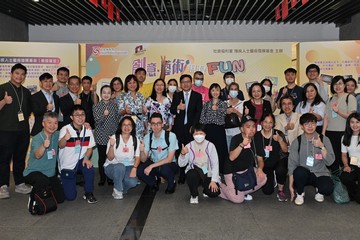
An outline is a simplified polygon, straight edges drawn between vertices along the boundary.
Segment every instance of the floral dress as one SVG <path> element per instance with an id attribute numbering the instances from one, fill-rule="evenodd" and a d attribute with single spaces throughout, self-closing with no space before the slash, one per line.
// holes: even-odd
<path id="1" fill-rule="evenodd" d="M 150 97 L 149 97 L 146 102 L 145 107 L 146 105 L 148 120 L 149 120 L 151 115 L 156 112 L 156 113 L 160 113 L 162 115 L 163 121 L 165 124 L 165 125 L 164 129 L 168 129 L 173 123 L 173 116 L 170 112 L 171 102 L 169 98 L 165 97 L 164 98 L 162 103 L 160 103 L 154 100 Z"/>

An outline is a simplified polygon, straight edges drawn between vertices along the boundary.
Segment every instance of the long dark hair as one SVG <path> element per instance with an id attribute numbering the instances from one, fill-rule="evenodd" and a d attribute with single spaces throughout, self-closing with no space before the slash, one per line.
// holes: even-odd
<path id="1" fill-rule="evenodd" d="M 346 146 L 350 146 L 351 142 L 351 137 L 352 139 L 353 132 L 350 126 L 350 121 L 353 117 L 354 118 L 358 121 L 360 121 L 360 113 L 354 112 L 349 115 L 346 121 L 346 123 L 345 132 L 343 137 L 343 141 L 342 143 Z M 360 134 L 358 137 L 358 146 L 360 143 Z"/>
<path id="2" fill-rule="evenodd" d="M 131 136 L 135 137 L 136 135 L 136 126 L 134 120 L 129 116 L 124 116 L 119 123 L 118 128 L 116 131 L 115 135 L 116 141 L 116 148 L 118 148 L 120 141 L 120 136 L 122 133 L 122 128 L 121 130 L 124 121 L 127 120 L 129 120 L 131 123 L 132 127 L 132 131 L 130 133 Z"/>
<path id="3" fill-rule="evenodd" d="M 156 101 L 157 93 L 156 95 L 155 87 L 156 83 L 160 81 L 163 83 L 164 87 L 164 89 L 162 93 L 163 96 L 166 96 L 166 84 L 164 80 L 160 78 L 158 79 L 156 79 L 153 84 L 152 91 L 151 96 L 150 94 L 151 100 L 152 98 L 155 102 Z"/>
<path id="4" fill-rule="evenodd" d="M 312 107 L 321 103 L 322 101 L 325 105 L 325 102 L 319 94 L 318 90 L 315 84 L 313 83 L 306 83 L 308 84 L 304 85 L 302 95 L 302 108 L 306 108 L 305 107 L 307 103 L 306 92 L 307 88 L 311 86 L 315 89 L 316 93 L 316 95 L 313 102 L 311 103 L 311 107 Z"/>
<path id="5" fill-rule="evenodd" d="M 262 86 L 265 82 L 269 82 L 270 84 L 270 90 L 267 94 L 266 92 L 265 94 L 270 96 L 270 98 L 272 94 L 272 90 L 273 84 L 270 79 L 264 78 L 266 79 L 263 79 L 260 83 Z"/>

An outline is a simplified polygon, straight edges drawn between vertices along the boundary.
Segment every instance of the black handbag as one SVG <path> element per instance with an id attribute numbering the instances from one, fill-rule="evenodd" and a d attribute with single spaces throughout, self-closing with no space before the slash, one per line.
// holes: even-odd
<path id="1" fill-rule="evenodd" d="M 39 190 L 39 191 L 32 193 L 31 192 L 31 196 L 29 204 L 29 210 L 32 215 L 43 215 L 56 210 L 57 208 L 57 202 L 54 195 L 52 190 L 51 187 L 47 187 L 49 188 Z"/>
<path id="2" fill-rule="evenodd" d="M 254 169 L 253 167 L 249 167 L 245 172 L 238 174 L 240 173 L 233 173 L 233 177 L 232 178 L 235 188 L 236 193 L 237 195 L 237 191 L 247 191 L 253 189 L 255 189 L 255 187 L 257 184 L 256 174 Z"/>
<path id="3" fill-rule="evenodd" d="M 226 114 L 225 117 L 225 128 L 233 128 L 240 127 L 240 121 L 238 115 L 235 113 L 229 113 L 231 114 Z"/>

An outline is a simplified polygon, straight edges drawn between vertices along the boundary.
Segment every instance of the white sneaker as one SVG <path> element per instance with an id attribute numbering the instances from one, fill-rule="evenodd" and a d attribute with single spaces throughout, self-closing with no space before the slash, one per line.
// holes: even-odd
<path id="1" fill-rule="evenodd" d="M 0 187 L 0 199 L 3 199 L 10 198 L 10 195 L 9 190 L 7 185 L 4 185 Z"/>
<path id="2" fill-rule="evenodd" d="M 190 200 L 190 204 L 198 204 L 199 203 L 198 200 L 198 196 L 194 197 L 191 196 Z"/>
<path id="3" fill-rule="evenodd" d="M 320 203 L 323 202 L 324 202 L 324 195 L 320 194 L 321 193 L 316 193 L 315 196 L 315 200 Z"/>
<path id="4" fill-rule="evenodd" d="M 113 191 L 112 196 L 115 198 L 113 199 L 119 200 L 123 199 L 123 192 L 119 191 L 114 188 Z"/>
<path id="5" fill-rule="evenodd" d="M 205 198 L 209 198 L 207 197 L 209 196 L 203 193 L 203 197 Z"/>
<path id="6" fill-rule="evenodd" d="M 305 193 L 303 192 L 302 194 L 298 194 L 297 192 L 297 195 L 295 199 L 295 204 L 299 206 L 303 204 L 304 202 L 304 197 Z"/>
<path id="7" fill-rule="evenodd" d="M 31 192 L 32 188 L 33 187 L 27 187 L 29 186 L 25 185 L 25 183 L 21 183 L 21 184 L 15 186 L 15 192 L 23 194 L 29 194 Z"/>
<path id="8" fill-rule="evenodd" d="M 245 202 L 246 201 L 250 201 L 254 199 L 253 198 L 250 194 L 246 194 L 244 197 Z"/>

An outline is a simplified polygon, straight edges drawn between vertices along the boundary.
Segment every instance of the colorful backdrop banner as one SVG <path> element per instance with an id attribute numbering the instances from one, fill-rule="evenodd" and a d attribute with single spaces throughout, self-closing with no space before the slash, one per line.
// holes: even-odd
<path id="1" fill-rule="evenodd" d="M 287 42 L 280 42 L 272 43 L 261 42 L 257 43 L 120 43 L 86 44 L 86 69 L 87 75 L 91 76 L 97 82 L 109 83 L 114 76 L 119 76 L 124 80 L 127 75 L 133 73 L 139 67 L 144 67 L 147 71 L 147 78 L 145 84 L 151 84 L 160 76 L 161 56 L 166 56 L 166 81 L 172 78 L 178 79 L 184 73 L 193 75 L 194 71 L 202 71 L 205 76 L 205 80 L 204 84 L 209 87 L 211 83 L 218 82 L 222 87 L 224 86 L 223 77 L 224 73 L 230 71 L 235 74 L 236 82 L 240 84 L 240 88 L 244 91 L 247 82 L 260 81 L 266 77 L 271 79 L 275 85 L 285 85 L 284 74 L 284 70 L 291 66 L 291 43 Z"/>

